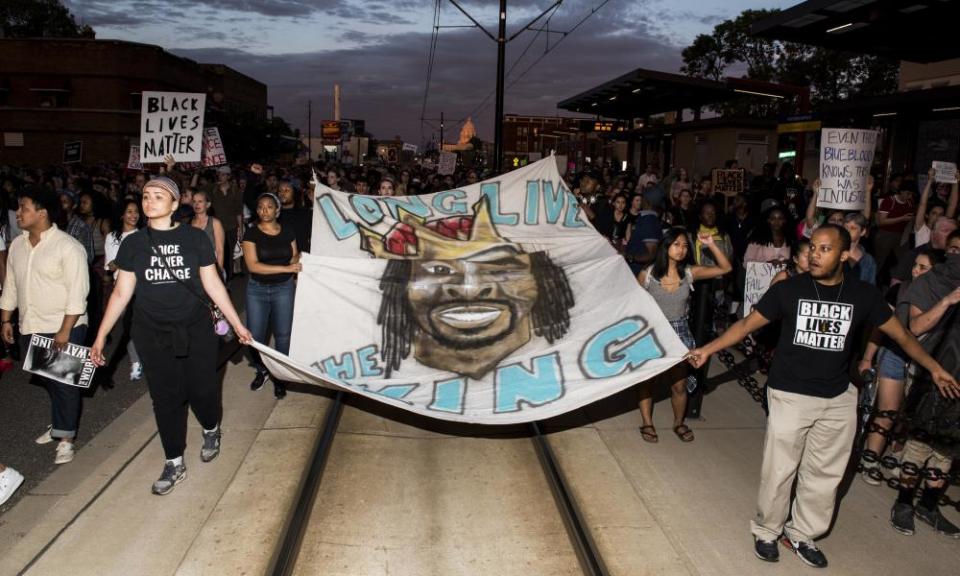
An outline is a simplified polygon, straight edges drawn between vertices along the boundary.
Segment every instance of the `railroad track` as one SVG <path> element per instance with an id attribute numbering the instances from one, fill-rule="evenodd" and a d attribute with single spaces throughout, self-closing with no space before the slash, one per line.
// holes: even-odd
<path id="1" fill-rule="evenodd" d="M 317 495 L 321 487 L 327 462 L 335 441 L 345 403 L 345 392 L 338 391 L 327 411 L 321 431 L 304 474 L 266 575 L 273 576 L 292 576 L 301 554 L 304 539 Z M 528 425 L 527 430 L 541 468 L 583 574 L 590 576 L 604 576 L 608 573 L 562 470 L 550 446 L 538 423 Z"/>

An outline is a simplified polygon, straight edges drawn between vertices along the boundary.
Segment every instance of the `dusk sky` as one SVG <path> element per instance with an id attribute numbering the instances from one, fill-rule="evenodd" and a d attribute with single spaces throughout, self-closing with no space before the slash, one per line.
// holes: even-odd
<path id="1" fill-rule="evenodd" d="M 118 39 L 158 45 L 176 54 L 207 63 L 223 63 L 266 84 L 275 113 L 306 133 L 308 100 L 313 100 L 313 134 L 319 136 L 320 121 L 333 117 L 333 84 L 342 85 L 342 117 L 366 119 L 367 130 L 383 140 L 399 134 L 406 142 L 421 144 L 431 139 L 436 129 L 420 123 L 435 2 L 422 0 L 64 0 L 80 21 L 95 27 L 99 39 Z M 530 69 L 548 45 L 554 45 L 562 36 L 528 31 L 507 45 L 507 70 L 529 45 L 529 49 L 506 80 L 505 113 L 555 115 L 557 102 L 639 67 L 677 73 L 681 64 L 680 52 L 698 33 L 709 32 L 717 23 L 748 8 L 786 8 L 800 0 L 611 0 Z M 437 119 L 442 111 L 448 120 L 445 140 L 455 140 L 461 119 L 472 113 L 481 138 L 492 140 L 497 45 L 476 28 L 441 28 L 425 116 Z M 548 28 L 566 32 L 605 0 L 566 0 L 553 14 Z M 550 5 L 551 0 L 508 0 L 508 36 Z M 495 36 L 498 1 L 465 0 L 460 3 Z M 448 0 L 440 2 L 440 23 L 445 26 L 470 24 Z"/>

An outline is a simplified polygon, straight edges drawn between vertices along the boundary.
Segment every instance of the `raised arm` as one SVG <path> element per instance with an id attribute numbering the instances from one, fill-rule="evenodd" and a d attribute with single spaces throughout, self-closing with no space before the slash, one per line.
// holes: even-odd
<path id="1" fill-rule="evenodd" d="M 954 182 L 951 186 L 951 191 L 948 199 L 948 203 L 945 215 L 948 218 L 954 218 L 957 213 L 959 195 L 958 194 L 958 182 Z"/>
<path id="2" fill-rule="evenodd" d="M 874 179 L 872 175 L 868 173 L 866 183 L 866 202 L 864 207 L 861 211 L 865 218 L 869 223 L 872 213 L 872 193 L 874 185 Z"/>
<path id="3" fill-rule="evenodd" d="M 820 184 L 821 182 L 819 178 L 814 181 L 813 186 L 812 194 L 806 211 L 804 223 L 807 229 L 812 230 L 816 225 L 816 220 L 817 202 L 819 193 Z"/>
<path id="4" fill-rule="evenodd" d="M 923 311 L 915 305 L 911 305 L 910 312 L 909 328 L 913 335 L 918 336 L 923 335 L 931 329 L 939 322 L 950 307 L 960 302 L 960 286 L 945 296 L 927 311 Z"/>
<path id="5" fill-rule="evenodd" d="M 708 234 L 698 235 L 698 238 L 702 244 L 708 247 L 714 260 L 718 264 L 715 266 L 691 266 L 691 273 L 695 281 L 716 278 L 727 274 L 732 271 L 732 266 L 726 254 L 716 243 L 712 235 Z"/>
<path id="6" fill-rule="evenodd" d="M 928 177 L 920 197 L 919 203 L 914 220 L 914 231 L 918 231 L 925 225 L 925 221 L 930 190 L 935 178 L 935 170 L 931 167 L 928 171 Z"/>

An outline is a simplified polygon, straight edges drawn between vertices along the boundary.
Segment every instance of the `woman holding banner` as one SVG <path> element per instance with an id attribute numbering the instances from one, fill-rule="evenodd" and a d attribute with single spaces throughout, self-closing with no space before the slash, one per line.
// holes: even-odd
<path id="1" fill-rule="evenodd" d="M 135 294 L 132 336 L 141 358 L 166 459 L 161 476 L 152 486 L 152 493 L 165 495 L 187 476 L 183 456 L 186 445 L 188 405 L 203 427 L 203 444 L 200 454 L 202 462 L 212 461 L 220 452 L 222 406 L 220 385 L 216 373 L 218 341 L 211 318 L 212 307 L 217 307 L 236 332 L 241 344 L 251 343 L 252 336 L 240 319 L 217 271 L 213 247 L 203 232 L 191 226 L 174 222 L 173 215 L 179 204 L 180 191 L 176 183 L 166 177 L 156 177 L 145 184 L 142 205 L 149 226 L 132 234 L 121 243 L 116 262 L 119 271 L 113 292 L 91 351 L 91 360 L 101 367 L 106 363 L 103 353 L 106 338 Z"/>
<path id="2" fill-rule="evenodd" d="M 638 282 L 647 289 L 685 345 L 694 349 L 696 345 L 689 328 L 690 297 L 694 282 L 722 277 L 731 271 L 732 267 L 726 253 L 715 243 L 713 235 L 707 234 L 698 236 L 698 243 L 708 249 L 716 266 L 694 265 L 686 229 L 675 226 L 668 230 L 658 248 L 653 264 L 638 275 Z M 691 442 L 695 439 L 692 430 L 684 424 L 688 392 L 692 392 L 698 384 L 687 366 L 678 365 L 665 374 L 671 383 L 671 400 L 674 416 L 673 432 L 684 442 Z M 643 385 L 640 393 L 641 433 L 644 440 L 652 443 L 658 441 L 658 435 L 652 421 L 652 390 L 650 385 Z"/>

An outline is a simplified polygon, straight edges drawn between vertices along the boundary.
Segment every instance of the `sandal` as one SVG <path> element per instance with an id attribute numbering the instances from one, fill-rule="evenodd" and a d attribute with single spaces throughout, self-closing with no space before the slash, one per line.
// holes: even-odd
<path id="1" fill-rule="evenodd" d="M 689 427 L 684 424 L 680 424 L 673 428 L 674 433 L 684 442 L 687 443 L 694 441 L 695 437 L 692 431 Z"/>
<path id="2" fill-rule="evenodd" d="M 652 425 L 647 425 L 645 426 L 641 426 L 639 427 L 642 437 L 646 442 L 651 443 L 657 443 L 659 439 L 658 435 L 654 426 Z"/>

